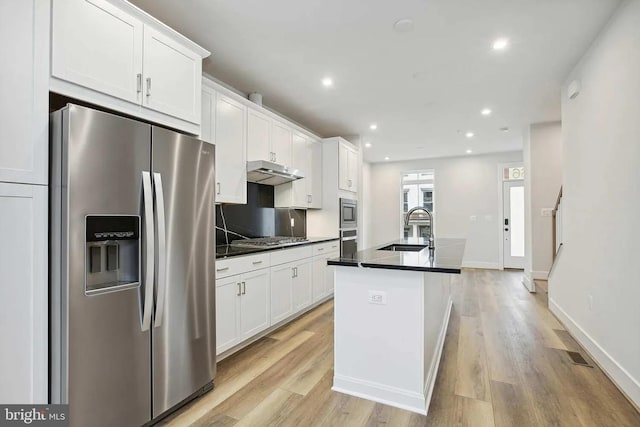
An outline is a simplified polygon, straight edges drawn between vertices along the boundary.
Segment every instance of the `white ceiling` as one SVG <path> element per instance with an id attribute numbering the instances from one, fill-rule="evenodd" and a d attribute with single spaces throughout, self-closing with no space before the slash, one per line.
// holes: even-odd
<path id="1" fill-rule="evenodd" d="M 474 154 L 522 149 L 522 128 L 530 123 L 560 119 L 560 84 L 621 1 L 614 0 L 230 0 L 131 0 L 135 4 L 212 52 L 204 64 L 204 71 L 245 93 L 257 91 L 264 95 L 264 104 L 323 136 L 360 135 L 374 146 L 365 151 L 365 161 L 382 161 L 386 155 L 392 160 L 461 155 L 471 148 Z M 413 20 L 413 31 L 402 33 L 395 32 L 392 24 L 405 17 Z M 509 37 L 510 47 L 504 52 L 493 51 L 491 42 L 498 37 Z M 320 82 L 325 75 L 334 80 L 334 88 L 326 89 Z M 492 116 L 484 117 L 479 113 L 484 106 L 493 109 Z M 476 134 L 470 141 L 463 135 L 469 129 Z M 368 126 L 375 121 L 379 128 L 372 132 Z M 511 128 L 507 133 L 498 130 L 504 126 Z"/>

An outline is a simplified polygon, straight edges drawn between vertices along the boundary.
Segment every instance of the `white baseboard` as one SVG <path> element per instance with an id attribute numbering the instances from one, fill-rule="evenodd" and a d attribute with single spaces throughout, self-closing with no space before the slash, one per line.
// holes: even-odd
<path id="1" fill-rule="evenodd" d="M 547 280 L 549 273 L 548 271 L 532 271 L 532 278 L 535 280 Z"/>
<path id="2" fill-rule="evenodd" d="M 462 264 L 462 268 L 466 268 L 487 269 L 500 270 L 502 269 L 501 265 L 497 262 L 490 262 L 470 261 L 463 261 Z"/>
<path id="3" fill-rule="evenodd" d="M 427 403 L 423 393 L 409 391 L 392 387 L 377 383 L 340 375 L 334 375 L 332 390 L 338 392 L 362 398 L 424 415 L 427 415 Z"/>
<path id="4" fill-rule="evenodd" d="M 522 279 L 522 283 L 529 292 L 536 292 L 536 290 L 535 283 L 530 279 L 529 275 L 525 272 L 523 275 Z"/>
<path id="5" fill-rule="evenodd" d="M 582 328 L 561 308 L 558 305 L 553 299 L 549 298 L 549 308 L 553 314 L 557 316 L 571 334 L 588 353 L 591 357 L 607 375 L 637 408 L 640 408 L 640 382 L 636 379 L 623 367 Z"/>

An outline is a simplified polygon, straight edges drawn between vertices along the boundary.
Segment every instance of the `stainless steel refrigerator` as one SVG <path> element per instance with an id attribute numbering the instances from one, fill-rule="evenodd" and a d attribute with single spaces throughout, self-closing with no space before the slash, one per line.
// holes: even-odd
<path id="1" fill-rule="evenodd" d="M 69 403 L 71 426 L 135 426 L 147 423 L 187 400 L 211 389 L 215 375 L 215 267 L 214 145 L 160 127 L 72 104 L 51 115 L 51 365 L 51 403 Z"/>

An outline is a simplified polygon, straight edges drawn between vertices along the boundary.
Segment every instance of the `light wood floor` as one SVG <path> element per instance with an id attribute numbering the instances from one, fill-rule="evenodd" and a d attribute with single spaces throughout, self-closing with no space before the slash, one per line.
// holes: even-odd
<path id="1" fill-rule="evenodd" d="M 640 415 L 599 369 L 572 365 L 564 350 L 579 351 L 590 360 L 547 309 L 545 293 L 529 294 L 520 282 L 522 273 L 476 270 L 466 270 L 454 280 L 454 305 L 433 397 L 427 417 L 331 391 L 333 356 L 333 303 L 329 302 L 220 363 L 214 390 L 186 407 L 165 422 L 172 426 L 446 426 L 640 426 Z"/>

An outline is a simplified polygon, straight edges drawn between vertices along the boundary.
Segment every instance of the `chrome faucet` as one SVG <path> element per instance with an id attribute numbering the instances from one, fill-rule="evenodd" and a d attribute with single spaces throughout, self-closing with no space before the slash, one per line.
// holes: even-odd
<path id="1" fill-rule="evenodd" d="M 432 250 L 435 248 L 435 244 L 433 230 L 433 217 L 431 212 L 427 209 L 421 206 L 417 206 L 409 210 L 405 216 L 405 220 L 404 221 L 405 227 L 409 226 L 410 218 L 411 214 L 417 211 L 422 210 L 428 215 L 430 223 L 429 230 L 429 236 L 428 240 L 429 244 L 429 249 Z"/>

